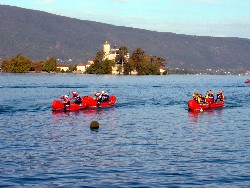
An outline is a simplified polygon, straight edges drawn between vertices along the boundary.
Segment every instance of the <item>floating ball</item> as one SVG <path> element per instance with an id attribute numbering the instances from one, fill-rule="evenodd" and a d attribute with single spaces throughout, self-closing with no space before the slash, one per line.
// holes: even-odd
<path id="1" fill-rule="evenodd" d="M 96 121 L 92 121 L 90 125 L 90 129 L 99 129 L 99 123 Z"/>

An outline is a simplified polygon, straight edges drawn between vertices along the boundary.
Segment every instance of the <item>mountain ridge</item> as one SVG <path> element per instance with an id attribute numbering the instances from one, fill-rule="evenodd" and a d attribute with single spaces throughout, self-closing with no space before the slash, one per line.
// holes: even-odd
<path id="1" fill-rule="evenodd" d="M 44 59 L 51 56 L 64 60 L 72 59 L 77 62 L 81 61 L 85 62 L 94 57 L 97 52 L 102 49 L 102 44 L 106 41 L 110 42 L 112 45 L 129 47 L 130 55 L 137 48 L 142 48 L 146 53 L 167 59 L 167 65 L 171 68 L 206 69 L 235 69 L 241 71 L 250 70 L 250 39 L 233 37 L 221 37 L 195 36 L 165 32 L 159 32 L 122 26 L 116 26 L 109 24 L 66 17 L 53 14 L 42 11 L 33 10 L 5 5 L 0 5 L 0 58 L 16 56 L 18 54 L 22 54 L 32 59 Z"/>

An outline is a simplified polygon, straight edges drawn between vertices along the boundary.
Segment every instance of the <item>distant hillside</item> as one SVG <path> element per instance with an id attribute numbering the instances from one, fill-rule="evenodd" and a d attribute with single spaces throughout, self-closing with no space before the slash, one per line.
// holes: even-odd
<path id="1" fill-rule="evenodd" d="M 22 54 L 32 59 L 44 59 L 51 56 L 65 60 L 71 59 L 85 62 L 89 59 L 94 57 L 97 51 L 101 50 L 103 42 L 108 41 L 113 45 L 122 46 L 127 46 L 131 53 L 138 47 L 142 48 L 146 53 L 162 57 L 167 59 L 167 65 L 173 68 L 177 67 L 184 68 L 204 69 L 211 68 L 225 68 L 243 70 L 250 70 L 250 39 L 234 38 L 229 38 L 207 37 L 183 35 L 165 32 L 165 33 L 125 27 L 115 26 L 107 24 L 69 18 L 44 12 L 31 10 L 10 6 L 0 5 L 0 57 L 12 57 L 18 54 Z"/>

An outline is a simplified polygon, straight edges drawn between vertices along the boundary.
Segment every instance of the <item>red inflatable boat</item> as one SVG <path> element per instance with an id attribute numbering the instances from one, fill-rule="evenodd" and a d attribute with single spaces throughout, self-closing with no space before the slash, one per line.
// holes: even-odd
<path id="1" fill-rule="evenodd" d="M 188 103 L 188 107 L 190 111 L 202 111 L 208 109 L 215 108 L 219 108 L 224 107 L 224 103 L 223 101 L 213 102 L 215 101 L 211 101 L 201 104 L 203 103 L 199 103 L 192 99 L 193 100 L 189 100 Z"/>

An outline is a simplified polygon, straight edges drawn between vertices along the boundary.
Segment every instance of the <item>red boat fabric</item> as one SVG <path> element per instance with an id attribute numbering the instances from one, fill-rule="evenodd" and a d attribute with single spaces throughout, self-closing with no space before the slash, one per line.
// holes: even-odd
<path id="1" fill-rule="evenodd" d="M 82 99 L 82 101 L 86 103 L 89 107 L 110 107 L 115 105 L 116 101 L 116 96 L 110 96 L 110 100 L 108 101 L 100 102 L 98 105 L 98 102 L 93 98 L 89 96 L 84 96 Z"/>
<path id="2" fill-rule="evenodd" d="M 207 109 L 216 108 L 220 108 L 224 106 L 224 102 L 220 101 L 216 102 L 212 101 L 206 102 L 208 103 L 200 104 L 198 103 L 194 100 L 189 100 L 188 102 L 188 106 L 189 110 L 196 111 L 201 111 Z"/>
<path id="3" fill-rule="evenodd" d="M 250 83 L 250 79 L 248 79 L 244 82 L 246 83 Z"/>
<path id="4" fill-rule="evenodd" d="M 71 103 L 68 107 L 65 108 L 63 102 L 62 102 L 58 100 L 54 100 L 52 103 L 52 110 L 55 111 L 69 111 L 80 110 L 84 109 L 88 107 L 86 103 L 84 101 L 80 104 Z"/>

